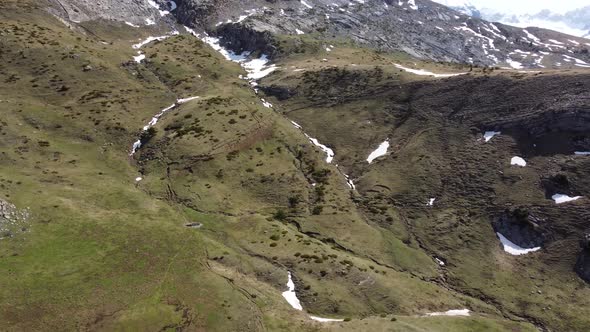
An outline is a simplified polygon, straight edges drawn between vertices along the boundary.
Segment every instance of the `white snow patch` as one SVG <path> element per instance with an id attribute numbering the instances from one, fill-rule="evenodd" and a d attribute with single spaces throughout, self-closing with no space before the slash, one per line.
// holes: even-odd
<path id="1" fill-rule="evenodd" d="M 414 74 L 424 76 L 445 77 L 450 77 L 462 75 L 466 74 L 466 73 L 446 74 L 438 74 L 421 69 L 418 70 L 405 67 L 399 64 L 395 64 L 395 67 Z"/>
<path id="2" fill-rule="evenodd" d="M 470 310 L 468 309 L 460 309 L 458 310 L 451 310 L 444 312 L 440 312 L 428 313 L 427 316 L 470 316 Z"/>
<path id="3" fill-rule="evenodd" d="M 274 65 L 275 64 L 268 65 L 269 61 L 267 55 L 263 54 L 259 59 L 253 59 L 249 61 L 241 62 L 246 71 L 248 71 L 248 78 L 253 80 L 257 80 L 264 77 L 268 75 L 279 68 Z"/>
<path id="4" fill-rule="evenodd" d="M 511 159 L 511 165 L 515 165 L 523 167 L 526 167 L 527 163 L 523 158 L 516 156 Z"/>
<path id="5" fill-rule="evenodd" d="M 302 311 L 303 309 L 301 304 L 297 296 L 295 291 L 295 287 L 294 283 L 292 279 L 291 272 L 288 272 L 288 280 L 287 284 L 288 290 L 282 293 L 282 295 L 287 301 L 294 309 Z"/>
<path id="6" fill-rule="evenodd" d="M 145 126 L 144 126 L 143 130 L 146 131 L 151 127 L 152 127 L 158 123 L 160 117 L 164 115 L 164 114 L 177 106 L 177 104 L 176 103 L 162 110 L 151 119 L 149 123 Z"/>
<path id="7" fill-rule="evenodd" d="M 295 289 L 295 285 L 292 279 L 291 272 L 288 272 L 288 280 L 287 284 L 288 290 L 282 293 L 282 295 L 293 308 L 300 311 L 303 311 L 303 308 L 296 294 Z M 341 319 L 324 318 L 310 315 L 309 317 L 313 320 L 324 323 L 329 322 L 341 322 L 345 320 Z"/>
<path id="8" fill-rule="evenodd" d="M 298 29 L 295 30 L 298 35 L 302 35 L 305 34 L 302 30 Z"/>
<path id="9" fill-rule="evenodd" d="M 202 38 L 191 29 L 185 26 L 186 30 L 209 45 L 215 50 L 224 56 L 228 60 L 239 63 L 248 73 L 247 78 L 251 80 L 257 80 L 266 76 L 279 68 L 273 64 L 269 65 L 268 55 L 262 54 L 260 58 L 254 59 L 248 59 L 250 52 L 245 52 L 241 54 L 236 54 L 222 47 L 219 42 L 219 38 L 207 36 Z"/>
<path id="10" fill-rule="evenodd" d="M 132 45 L 132 48 L 137 49 L 139 49 L 148 44 L 155 41 L 161 41 L 172 36 L 177 35 L 180 33 L 177 31 L 172 31 L 171 33 L 167 35 L 154 37 L 155 36 L 150 36 L 144 40 L 137 44 Z"/>
<path id="11" fill-rule="evenodd" d="M 367 161 L 370 164 L 377 158 L 384 156 L 387 152 L 390 145 L 389 140 L 385 141 L 379 145 L 379 147 L 375 150 L 368 156 Z"/>
<path id="12" fill-rule="evenodd" d="M 563 194 L 556 194 L 552 196 L 552 198 L 556 204 L 561 204 L 578 200 L 579 199 L 583 197 L 581 196 L 579 196 L 571 197 L 567 195 Z"/>
<path id="13" fill-rule="evenodd" d="M 156 24 L 155 21 L 149 18 L 147 18 L 145 19 L 146 25 L 150 26 L 148 25 L 154 25 Z"/>
<path id="14" fill-rule="evenodd" d="M 332 162 L 335 155 L 333 150 L 322 144 L 316 139 L 311 137 L 307 133 L 303 132 L 303 128 L 297 123 L 293 121 L 290 122 L 298 129 L 302 130 L 302 131 L 306 138 L 308 138 L 312 144 L 318 146 L 321 150 L 325 152 L 327 156 L 326 160 L 327 164 Z M 352 189 L 354 189 L 354 185 L 351 180 L 350 181 L 346 175 L 343 175 L 347 178 L 347 182 L 351 188 Z"/>
<path id="15" fill-rule="evenodd" d="M 141 54 L 141 52 L 138 56 L 134 56 L 133 58 L 136 63 L 139 63 L 146 58 L 145 54 Z"/>
<path id="16" fill-rule="evenodd" d="M 134 24 L 130 22 L 125 21 L 125 24 L 132 27 L 137 28 L 139 28 L 139 26 Z"/>
<path id="17" fill-rule="evenodd" d="M 436 257 L 434 258 L 437 263 L 441 266 L 445 266 L 445 263 L 440 259 Z"/>
<path id="18" fill-rule="evenodd" d="M 321 322 L 340 322 L 344 321 L 343 319 L 339 319 L 323 318 L 315 316 L 310 315 L 309 317 L 313 320 Z"/>
<path id="19" fill-rule="evenodd" d="M 528 31 L 525 29 L 523 29 L 523 30 L 527 36 L 527 37 L 531 39 L 535 42 L 538 43 L 542 42 L 541 41 L 539 38 L 532 34 Z"/>
<path id="20" fill-rule="evenodd" d="M 564 57 L 564 61 L 571 62 L 569 61 L 574 61 L 578 64 L 589 65 L 586 62 L 577 58 L 569 56 L 564 54 L 563 57 Z"/>
<path id="21" fill-rule="evenodd" d="M 333 150 L 324 145 L 323 145 L 316 139 L 311 137 L 307 134 L 304 131 L 303 133 L 307 139 L 308 138 L 312 144 L 316 145 L 317 146 L 323 151 L 327 154 L 326 160 L 327 164 L 332 162 L 335 155 Z M 303 130 L 302 126 L 297 123 L 293 121 L 290 122 L 298 129 Z M 353 190 L 354 188 L 354 184 L 350 181 L 346 175 L 345 176 L 349 185 Z"/>
<path id="22" fill-rule="evenodd" d="M 300 129 L 302 129 L 302 126 L 301 126 L 297 123 L 293 121 L 290 122 L 297 128 Z"/>
<path id="23" fill-rule="evenodd" d="M 166 10 L 161 10 L 159 5 L 153 0 L 147 0 L 148 4 L 154 8 L 157 9 L 161 16 L 164 16 L 170 14 L 170 12 Z"/>
<path id="24" fill-rule="evenodd" d="M 511 68 L 516 69 L 520 69 L 524 68 L 522 64 L 522 63 L 513 60 L 509 58 L 505 61 L 510 65 Z"/>
<path id="25" fill-rule="evenodd" d="M 548 39 L 549 42 L 559 45 L 563 45 L 565 44 L 561 42 L 553 39 Z"/>
<path id="26" fill-rule="evenodd" d="M 350 179 L 350 177 L 346 174 L 342 173 L 344 176 L 350 189 L 355 190 L 356 188 L 354 183 L 352 179 Z"/>
<path id="27" fill-rule="evenodd" d="M 429 206 L 433 206 L 433 205 L 436 200 L 436 198 L 430 198 L 427 204 Z"/>
<path id="28" fill-rule="evenodd" d="M 590 151 L 587 152 L 577 151 L 576 150 L 575 155 L 586 156 L 590 156 Z"/>
<path id="29" fill-rule="evenodd" d="M 497 231 L 497 235 L 503 245 L 504 251 L 512 255 L 522 255 L 537 251 L 541 249 L 541 247 L 538 247 L 526 249 L 519 246 L 513 243 Z"/>
<path id="30" fill-rule="evenodd" d="M 130 155 L 131 156 L 135 154 L 137 150 L 141 147 L 141 142 L 142 141 L 138 140 L 133 143 Z"/>
<path id="31" fill-rule="evenodd" d="M 261 98 L 261 100 L 263 104 L 263 106 L 269 108 L 273 108 L 273 105 L 269 102 L 268 102 L 264 99 Z"/>
<path id="32" fill-rule="evenodd" d="M 143 178 L 142 177 L 138 177 L 134 180 L 137 182 L 139 182 L 143 180 Z"/>
<path id="33" fill-rule="evenodd" d="M 308 135 L 304 133 L 307 138 L 315 145 L 320 148 L 320 149 L 326 153 L 327 157 L 326 156 L 326 161 L 327 163 L 331 163 L 333 160 L 335 155 L 333 150 L 322 144 L 316 139 L 311 137 Z"/>
<path id="34" fill-rule="evenodd" d="M 499 135 L 502 133 L 500 132 L 490 131 L 486 131 L 483 136 L 485 141 L 485 142 L 489 142 L 494 136 Z"/>
<path id="35" fill-rule="evenodd" d="M 177 104 L 183 104 L 190 101 L 201 98 L 198 96 L 193 96 L 195 97 L 191 97 L 179 99 L 177 100 Z"/>
<path id="36" fill-rule="evenodd" d="M 313 8 L 313 7 L 303 0 L 300 0 L 301 4 L 302 4 L 309 9 Z"/>

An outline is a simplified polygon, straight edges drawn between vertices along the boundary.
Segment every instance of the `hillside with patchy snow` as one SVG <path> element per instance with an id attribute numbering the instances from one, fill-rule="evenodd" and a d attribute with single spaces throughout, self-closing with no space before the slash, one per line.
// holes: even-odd
<path id="1" fill-rule="evenodd" d="M 0 157 L 0 271 L 0 330 L 14 331 L 342 331 L 587 331 L 590 326 L 590 81 L 588 40 L 541 29 L 513 27 L 484 21 L 427 0 L 5 0 L 0 2 Z"/>

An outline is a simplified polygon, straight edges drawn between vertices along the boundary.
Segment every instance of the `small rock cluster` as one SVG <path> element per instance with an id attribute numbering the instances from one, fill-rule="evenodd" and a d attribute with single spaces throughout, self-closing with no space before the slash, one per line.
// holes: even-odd
<path id="1" fill-rule="evenodd" d="M 6 238 L 10 238 L 14 236 L 19 233 L 26 232 L 28 229 L 28 223 L 30 216 L 30 212 L 28 208 L 23 210 L 19 210 L 16 206 L 4 200 L 0 199 L 0 240 Z"/>

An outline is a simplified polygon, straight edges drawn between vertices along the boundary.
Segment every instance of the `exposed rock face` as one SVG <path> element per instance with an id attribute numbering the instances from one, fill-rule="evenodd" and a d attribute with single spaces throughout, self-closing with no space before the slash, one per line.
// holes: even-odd
<path id="1" fill-rule="evenodd" d="M 492 66 L 537 67 L 585 66 L 590 60 L 587 50 L 586 40 L 551 31 L 533 28 L 527 30 L 488 22 L 468 16 L 427 0 L 418 0 L 414 6 L 410 1 L 368 0 L 364 4 L 342 0 L 309 0 L 304 4 L 298 1 L 269 1 L 253 0 L 234 2 L 219 0 L 180 0 L 180 9 L 176 14 L 184 24 L 196 25 L 211 31 L 221 22 L 237 22 L 240 16 L 249 16 L 240 23 L 254 30 L 286 34 L 310 33 L 319 34 L 326 38 L 349 38 L 362 45 L 386 51 L 402 51 L 419 58 L 438 61 L 461 62 Z M 581 62 L 577 62 L 573 57 L 578 57 Z"/>
<path id="2" fill-rule="evenodd" d="M 557 174 L 552 176 L 542 179 L 542 184 L 545 190 L 547 198 L 551 198 L 551 196 L 558 193 L 570 195 L 572 190 L 568 179 L 566 175 L 562 174 Z"/>
<path id="3" fill-rule="evenodd" d="M 575 272 L 583 279 L 587 282 L 590 282 L 590 234 L 585 234 L 584 239 L 580 241 L 580 245 L 582 249 L 581 253 L 579 254 L 578 259 L 575 266 Z"/>
<path id="4" fill-rule="evenodd" d="M 277 85 L 273 85 L 269 86 L 260 86 L 260 88 L 266 95 L 270 95 L 275 97 L 279 100 L 284 100 L 288 99 L 296 94 L 296 92 L 286 87 L 282 87 Z"/>
<path id="5" fill-rule="evenodd" d="M 251 29 L 243 25 L 235 23 L 221 25 L 217 32 L 218 34 L 223 36 L 221 42 L 223 46 L 229 48 L 237 54 L 247 51 L 258 51 L 272 58 L 276 55 L 277 50 L 272 35 L 269 31 L 262 31 Z"/>
<path id="6" fill-rule="evenodd" d="M 377 0 L 368 0 L 363 3 L 346 0 L 309 0 L 304 2 L 289 0 L 247 0 L 239 1 L 217 0 L 175 0 L 177 7 L 172 13 L 180 23 L 223 36 L 240 50 L 259 51 L 271 51 L 273 47 L 269 34 L 314 34 L 328 40 L 336 38 L 350 39 L 360 45 L 386 51 L 402 51 L 418 58 L 439 61 L 469 63 L 488 66 L 509 66 L 515 68 L 541 68 L 590 67 L 590 40 L 566 35 L 552 31 L 534 28 L 525 29 L 492 23 L 468 16 L 436 3 L 426 0 L 409 1 Z M 160 16 L 157 10 L 145 0 L 101 0 L 97 1 L 81 0 L 50 0 L 69 19 L 75 21 L 103 18 L 141 24 L 148 18 L 153 19 Z M 169 7 L 172 2 L 157 0 L 163 10 Z M 232 27 L 224 27 L 228 23 Z"/>
<path id="7" fill-rule="evenodd" d="M 530 248 L 539 247 L 543 245 L 545 241 L 545 237 L 540 230 L 539 220 L 528 212 L 526 209 L 521 208 L 511 211 L 507 211 L 495 220 L 494 220 L 492 224 L 494 231 L 499 233 L 518 246 L 525 248 Z"/>
<path id="8" fill-rule="evenodd" d="M 186 25 L 194 26 L 204 28 L 202 27 L 215 25 L 218 14 L 218 10 L 221 9 L 219 5 L 229 5 L 216 0 L 180 0 L 176 1 L 178 8 L 174 14 L 180 22 Z"/>
<path id="9" fill-rule="evenodd" d="M 48 0 L 52 5 L 51 12 L 67 20 L 74 22 L 80 22 L 101 19 L 112 20 L 131 23 L 135 25 L 146 25 L 149 21 L 156 22 L 163 17 L 156 8 L 152 4 L 159 5 L 162 10 L 168 9 L 168 2 L 159 0 L 153 1 L 151 5 L 147 0 Z"/>

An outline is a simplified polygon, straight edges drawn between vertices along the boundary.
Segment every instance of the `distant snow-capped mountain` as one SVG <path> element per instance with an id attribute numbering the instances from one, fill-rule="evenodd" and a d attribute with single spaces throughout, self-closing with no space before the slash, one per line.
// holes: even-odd
<path id="1" fill-rule="evenodd" d="M 534 9 L 536 13 L 524 14 L 516 14 L 499 11 L 498 9 L 486 7 L 479 8 L 473 4 L 468 0 L 432 0 L 462 13 L 470 16 L 483 19 L 494 22 L 498 22 L 523 28 L 530 27 L 536 27 L 548 29 L 580 37 L 590 38 L 590 6 L 585 7 L 567 12 L 563 14 L 555 13 L 547 9 L 538 10 Z"/>
<path id="2" fill-rule="evenodd" d="M 563 14 L 554 13 L 547 9 L 542 10 L 535 14 L 526 14 L 518 15 L 503 13 L 487 8 L 483 8 L 479 10 L 480 15 L 487 20 L 499 22 L 520 27 L 525 27 L 534 26 L 553 30 L 581 37 L 590 37 L 590 5 L 582 8 L 567 12 Z"/>
<path id="3" fill-rule="evenodd" d="M 433 0 L 433 1 L 444 5 L 455 10 L 467 15 L 478 18 L 482 18 L 480 10 L 468 0 Z"/>

